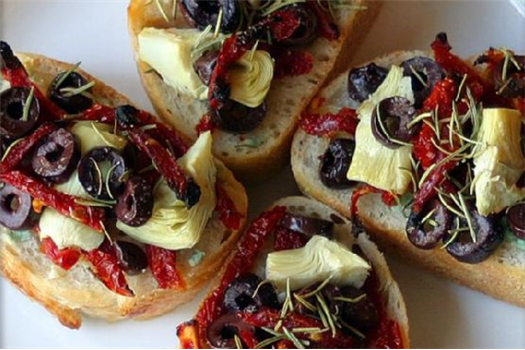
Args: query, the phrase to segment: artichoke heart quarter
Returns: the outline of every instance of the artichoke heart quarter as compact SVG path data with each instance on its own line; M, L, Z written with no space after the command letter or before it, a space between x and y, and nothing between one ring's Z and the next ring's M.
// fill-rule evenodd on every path
M139 241L145 243L172 250L188 249L197 244L216 206L215 184L217 171L212 153L212 137L210 132L202 133L196 142L178 162L188 175L192 177L201 188L201 196L199 202L190 208L177 198L172 189L167 184L164 179L156 186L154 204L152 217L144 225L137 227L132 227L117 221L117 228Z
M263 103L270 88L273 77L274 69L274 62L270 55L267 51L258 50L254 52L250 51L244 54L242 58L237 62L234 67L229 70L229 81L231 85L231 99L253 109L259 106Z
M478 139L478 144L474 161L474 189L476 197L476 206L481 215L487 215L500 212L505 208L514 204L525 197L525 189L521 189L515 186L525 169L525 159L521 149L521 114L516 110L497 108L483 110L483 116Z
M330 240L325 237L316 235L303 248L273 252L268 255L266 263L266 279L273 281L277 287L282 290L286 287L287 281L289 278L291 290L296 290L307 286L317 282L321 282L329 278L331 283L338 285L350 285L359 288L363 285L371 268L369 264L359 256L353 253L342 244Z

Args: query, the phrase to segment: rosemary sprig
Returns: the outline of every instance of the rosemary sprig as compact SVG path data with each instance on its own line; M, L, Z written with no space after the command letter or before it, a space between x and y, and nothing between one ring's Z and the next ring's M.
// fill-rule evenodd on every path
M464 198L462 193L460 192L459 191L458 195L461 206L465 214L466 219L470 233L472 241L475 243L477 242L477 239L472 220L472 217L470 212L467 206Z
M242 349L244 348L241 340L237 334L235 334L234 337L234 341L237 349Z
M288 339L292 342L297 349L305 349L305 345L291 332L285 327L283 327L283 332Z
M366 294L362 294L355 298L336 297L334 297L335 302L336 301L340 301L348 303L356 303L366 298Z
M8 155L15 146L20 142L26 138L19 138L9 145L7 149L5 151L1 159L1 161L2 161L7 158Z
M102 193L104 180L103 179L102 173L100 168L98 164L95 159L91 158L89 158L93 164L99 180L99 187L97 191L97 195L100 196Z
M330 281L332 277L333 276L330 276L322 282L316 289L308 293L302 295L303 299L307 299L319 293Z
M81 61L79 61L64 73L63 73L61 77L58 81L56 85L58 87L60 87L63 82L74 72L78 69L81 64Z
M324 298L321 293L317 293L316 296L317 301L318 305L319 313L324 313L325 316L332 333L332 337L335 337L336 333L336 327L334 321L334 320L331 314Z
M34 90L35 90L34 86L32 86L29 93L28 97L25 102L23 106L23 113L22 111L21 121L27 121L29 117L30 108L33 102L34 96Z
M421 75L415 70L413 66L410 66L410 68L415 77L417 78L424 87L428 87L429 86L427 81L425 81Z
M215 26L215 30L213 35L213 39L215 39L219 36L220 32L220 28L222 24L223 14L223 12L222 7L219 11L217 19L217 22Z
M98 128L95 122L92 122L91 125L92 127L95 132L106 145L112 147L117 148L115 144L112 143L108 140L106 138L103 134Z
M401 146L410 146L408 147L414 146L410 143L404 142L393 138L390 136L381 118L379 108L379 103L376 107L377 119L379 123L379 125L383 133L389 141L390 141Z
M65 92L63 97L72 97L76 95L83 94L84 94L90 89L97 84L94 80L90 82L77 88L73 88L73 89L68 87L62 88L60 90L61 92Z
M298 294L294 293L293 296L297 301L299 303L309 310L313 312L317 312L318 311L316 307L301 296Z
M458 91L456 96L455 99L456 102L459 101L460 98L463 91L463 88L466 82L467 78L467 74L464 74L460 84L458 88Z
M95 207L107 207L111 208L112 206L116 204L116 201L112 201L94 200L85 199L79 198L75 198L74 202L80 205Z
M110 186L110 179L112 174L116 168L117 168L118 164L114 164L108 171L105 182L105 187L108 194L111 199L115 199L111 191Z
M267 347L285 338L284 335L278 335L264 340L258 343L255 348L258 349L266 348Z
M155 4L157 8L161 14L164 20L169 23L170 21L170 20L166 13L162 4L161 5L161 0L154 0Z

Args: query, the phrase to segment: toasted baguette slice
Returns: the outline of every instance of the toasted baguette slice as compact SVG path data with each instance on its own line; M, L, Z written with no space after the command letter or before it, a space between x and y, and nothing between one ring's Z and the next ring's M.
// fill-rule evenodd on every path
M525 252L505 241L485 262L473 265L459 262L442 249L422 250L412 245L406 237L405 228L407 220L400 210L386 206L378 195L370 195L362 198L359 202L360 218L374 239L382 249L400 256L461 284L507 302L525 307ZM292 147L292 168L296 180L303 193L328 205L350 218L351 190L334 190L323 185L319 177L320 159L329 145L329 139L309 135L299 128L295 136ZM350 102L347 91L347 72L339 76L320 92L319 97L327 99L324 108L328 111L337 112L342 106L348 106ZM433 57L430 52L410 51L408 52L398 52L373 60L377 64L384 67L395 65L415 56Z
M57 316L61 323L70 328L77 328L81 326L82 314L114 321L126 318L146 319L163 314L192 299L203 286L215 275L234 246L240 235L240 231L229 231L215 215L209 221L200 241L194 248L206 253L198 266L191 267L188 260L194 250L182 250L177 253L177 263L186 284L186 290L161 290L149 270L136 276L126 276L130 287L134 291L135 297L124 297L110 291L93 275L87 263L82 260L69 271L65 271L55 265L40 249L38 239L35 234L30 240L20 241L15 240L4 227L0 226L0 269L3 275L31 298L46 307L49 311ZM58 73L68 70L71 65L34 54L19 54L18 56L41 91L46 92L50 83ZM218 176L217 181L221 184L235 204L237 211L245 216L247 212L247 197L243 186L235 180L232 173L219 161L217 161ZM98 101L112 107L131 103L128 99L100 81L85 72L80 71L86 79L97 82L92 92Z
M249 183L258 183L270 177L289 162L289 150L293 135L301 112L309 103L333 69L346 65L372 24L380 8L381 3L377 1L356 0L352 2L353 7L366 6L364 10L350 10L344 7L337 13L337 24L341 31L340 39L333 41L318 39L306 48L314 57L314 65L311 73L300 76L275 80L267 97L268 112L261 125L251 132L242 135L216 130L214 134L214 154L225 163L241 181ZM158 115L167 122L173 125L189 140L195 140L197 136L195 128L208 109L207 102L198 101L187 95L182 95L165 83L158 74L148 72L149 67L140 61L138 55L138 35L144 27L173 28L181 28L189 26L182 15L177 16L177 21L166 22L156 6L147 0L132 0L128 10L128 21L139 72L144 87ZM256 141L257 147L243 147L242 142L247 139Z
M409 348L410 344L409 335L409 327L405 304L404 300L397 284L391 274L384 256L370 239L367 234L363 232L356 236L353 232L353 226L351 221L339 217L336 211L325 205L305 197L294 196L281 199L273 203L269 210L277 206L283 206L287 208L287 212L308 217L316 217L333 222L334 216L342 221L334 229L334 237L341 243L350 248L355 245L359 246L366 258L371 264L377 276L383 305L388 318L398 324L404 348ZM198 322L191 321L179 326L179 338L182 346L192 344L201 348L210 348L207 339L199 339L201 333L197 330ZM260 276L264 276L267 252L271 251L271 245L274 239L269 239L256 260L256 265L250 270ZM222 277L227 267L226 263L220 275L213 282L208 297L212 295L220 283Z

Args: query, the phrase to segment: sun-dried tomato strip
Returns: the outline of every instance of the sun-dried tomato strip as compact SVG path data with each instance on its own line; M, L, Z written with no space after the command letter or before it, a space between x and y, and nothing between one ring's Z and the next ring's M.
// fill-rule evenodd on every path
M217 200L216 209L219 213L219 218L224 225L229 229L234 230L240 229L241 223L244 216L237 211L235 204L228 195L225 189L218 184L216 184L216 192Z
M160 172L167 182L168 186L176 192L178 198L185 198L187 190L188 182L186 175L175 159L160 143L140 129L129 130L129 135L134 144L142 151L147 153L152 160L158 171Z
M66 270L71 269L79 260L82 254L80 250L72 248L59 249L55 243L49 236L41 240L41 248L45 255L49 257L55 264Z
M40 202L45 206L52 207L61 214L76 220L86 225L99 232L103 232L103 222L105 219L105 213L103 209L81 205L76 203L79 198L65 194L47 186L41 182L19 171L11 171L10 173L0 174L0 180L9 184L31 195L36 200Z
M9 81L12 87L17 87L34 88L35 97L38 101L42 112L43 120L49 121L54 120L60 120L66 113L59 107L45 96L45 95L31 80L26 70L20 60L15 55L7 43L3 41L0 41L0 56L3 63L1 71L2 75L5 80Z
M357 218L359 214L358 208L358 204L361 197L370 194L381 194L382 199L385 204L390 206L396 204L396 199L395 195L389 192L382 190L376 188L367 184L362 184L353 191L351 198L351 218Z
M246 232L231 260L229 261L219 286L207 298L202 304L195 318L198 322L200 331L203 332L209 325L214 320L223 313L223 307L222 303L225 291L231 282L242 274L250 269L267 238L272 234L286 212L286 208L277 206L271 210L260 214L258 218L254 220Z
M20 164L23 159L27 157L29 153L37 143L45 137L54 130L56 129L56 126L52 124L46 123L40 127L34 132L30 135L16 144L12 148L4 160L0 164L0 173L5 173L16 168Z
M339 132L346 132L352 135L354 135L359 122L356 111L347 107L343 107L337 114L330 113L320 114L314 114L307 112L302 114L300 122L300 127L309 134L319 136L330 137Z
M318 26L318 33L324 38L330 40L336 40L339 38L340 34L339 30L336 24L332 20L329 13L325 9L321 8L319 1L306 1L306 6L312 10L315 14L317 18ZM333 0L328 0L326 1L320 1L327 3L324 5L329 7L328 2Z
M89 252L85 252L84 256L91 263L95 276L109 289L114 292L124 296L132 297L134 294L129 287L124 273L119 264L115 251L111 246L111 244L106 241L100 248Z
M176 257L176 253L177 252L150 245L146 245L146 251L148 258L148 264L150 269L160 288L165 289L185 289L185 284L181 275L177 268Z

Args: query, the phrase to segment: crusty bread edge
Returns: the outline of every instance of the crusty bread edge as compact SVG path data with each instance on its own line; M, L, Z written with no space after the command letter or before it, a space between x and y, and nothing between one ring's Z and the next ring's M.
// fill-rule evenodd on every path
M360 219L374 240L384 251L397 255L415 264L420 265L428 270L441 276L452 280L457 283L486 294L492 297L525 308L525 269L519 267L506 264L493 257L481 263L473 265L459 262L450 256L446 251L439 249L428 251L417 248L408 241L404 232L389 230L383 225L375 220L371 214L373 207L368 206L364 208L362 202L359 206L360 210ZM301 130L297 130L292 147L292 170L296 181L302 193L318 200L333 208L346 217L350 217L350 203L342 203L325 191L321 183L312 184L310 179L301 172L297 171L299 159L293 153L299 154L300 143L308 143L307 138L312 137ZM415 55L417 52L399 51L381 58L381 60L395 60L397 56ZM346 79L347 71L335 79L332 84ZM379 198L375 198L374 203L378 205L383 205ZM327 90L333 85L329 84Z
M187 287L184 291L176 290L161 290L157 289L146 295L140 297L130 298L121 297L108 290L104 290L96 296L101 300L99 306L92 308L81 308L83 297L88 297L87 291L85 295L78 291L74 294L80 296L66 302L58 300L55 293L56 291L52 281L34 271L21 257L12 244L17 244L4 239L0 240L0 272L11 282L32 299L43 305L50 312L56 316L63 325L70 328L80 328L82 321L82 314L105 319L109 321L115 321L126 318L147 319L163 314L194 298L199 290L203 288L215 275L220 268L241 235L245 220L243 218L241 229L232 231L228 237L222 244L220 250L207 257L192 272L193 276L190 281L185 281ZM17 54L23 60L31 60L38 68L55 73L69 69L72 65L35 54ZM96 81L93 94L105 97L118 104L130 103L128 99L96 78L83 71L79 70L87 79ZM247 196L242 185L235 180L232 173L226 169L224 177L217 181L226 181L235 188L236 194L241 200L235 204L239 212L246 218L248 202ZM75 304L80 307L70 307Z
M234 173L241 182L248 184L258 184L270 178L283 168L289 161L289 153L292 141L301 112L307 107L317 92L313 92L311 96L304 99L294 115L290 116L294 121L290 128L284 131L274 144L263 153L258 154L248 157L223 158L220 154L216 154ZM318 80L317 91L324 85L330 75L345 66L362 42L378 14L383 2L379 0L370 0L365 2L367 7L366 11L357 11L353 22L343 29L341 35L341 43L339 47L339 56L335 59L331 70L324 75L324 79ZM162 92L154 86L155 80L141 69L138 59L138 34L147 21L143 16L142 5L141 1L131 0L128 9L128 25L133 48L136 56L139 74L143 85L158 115L166 122L176 125L176 121L163 103ZM191 135L182 135L186 140L191 140Z

